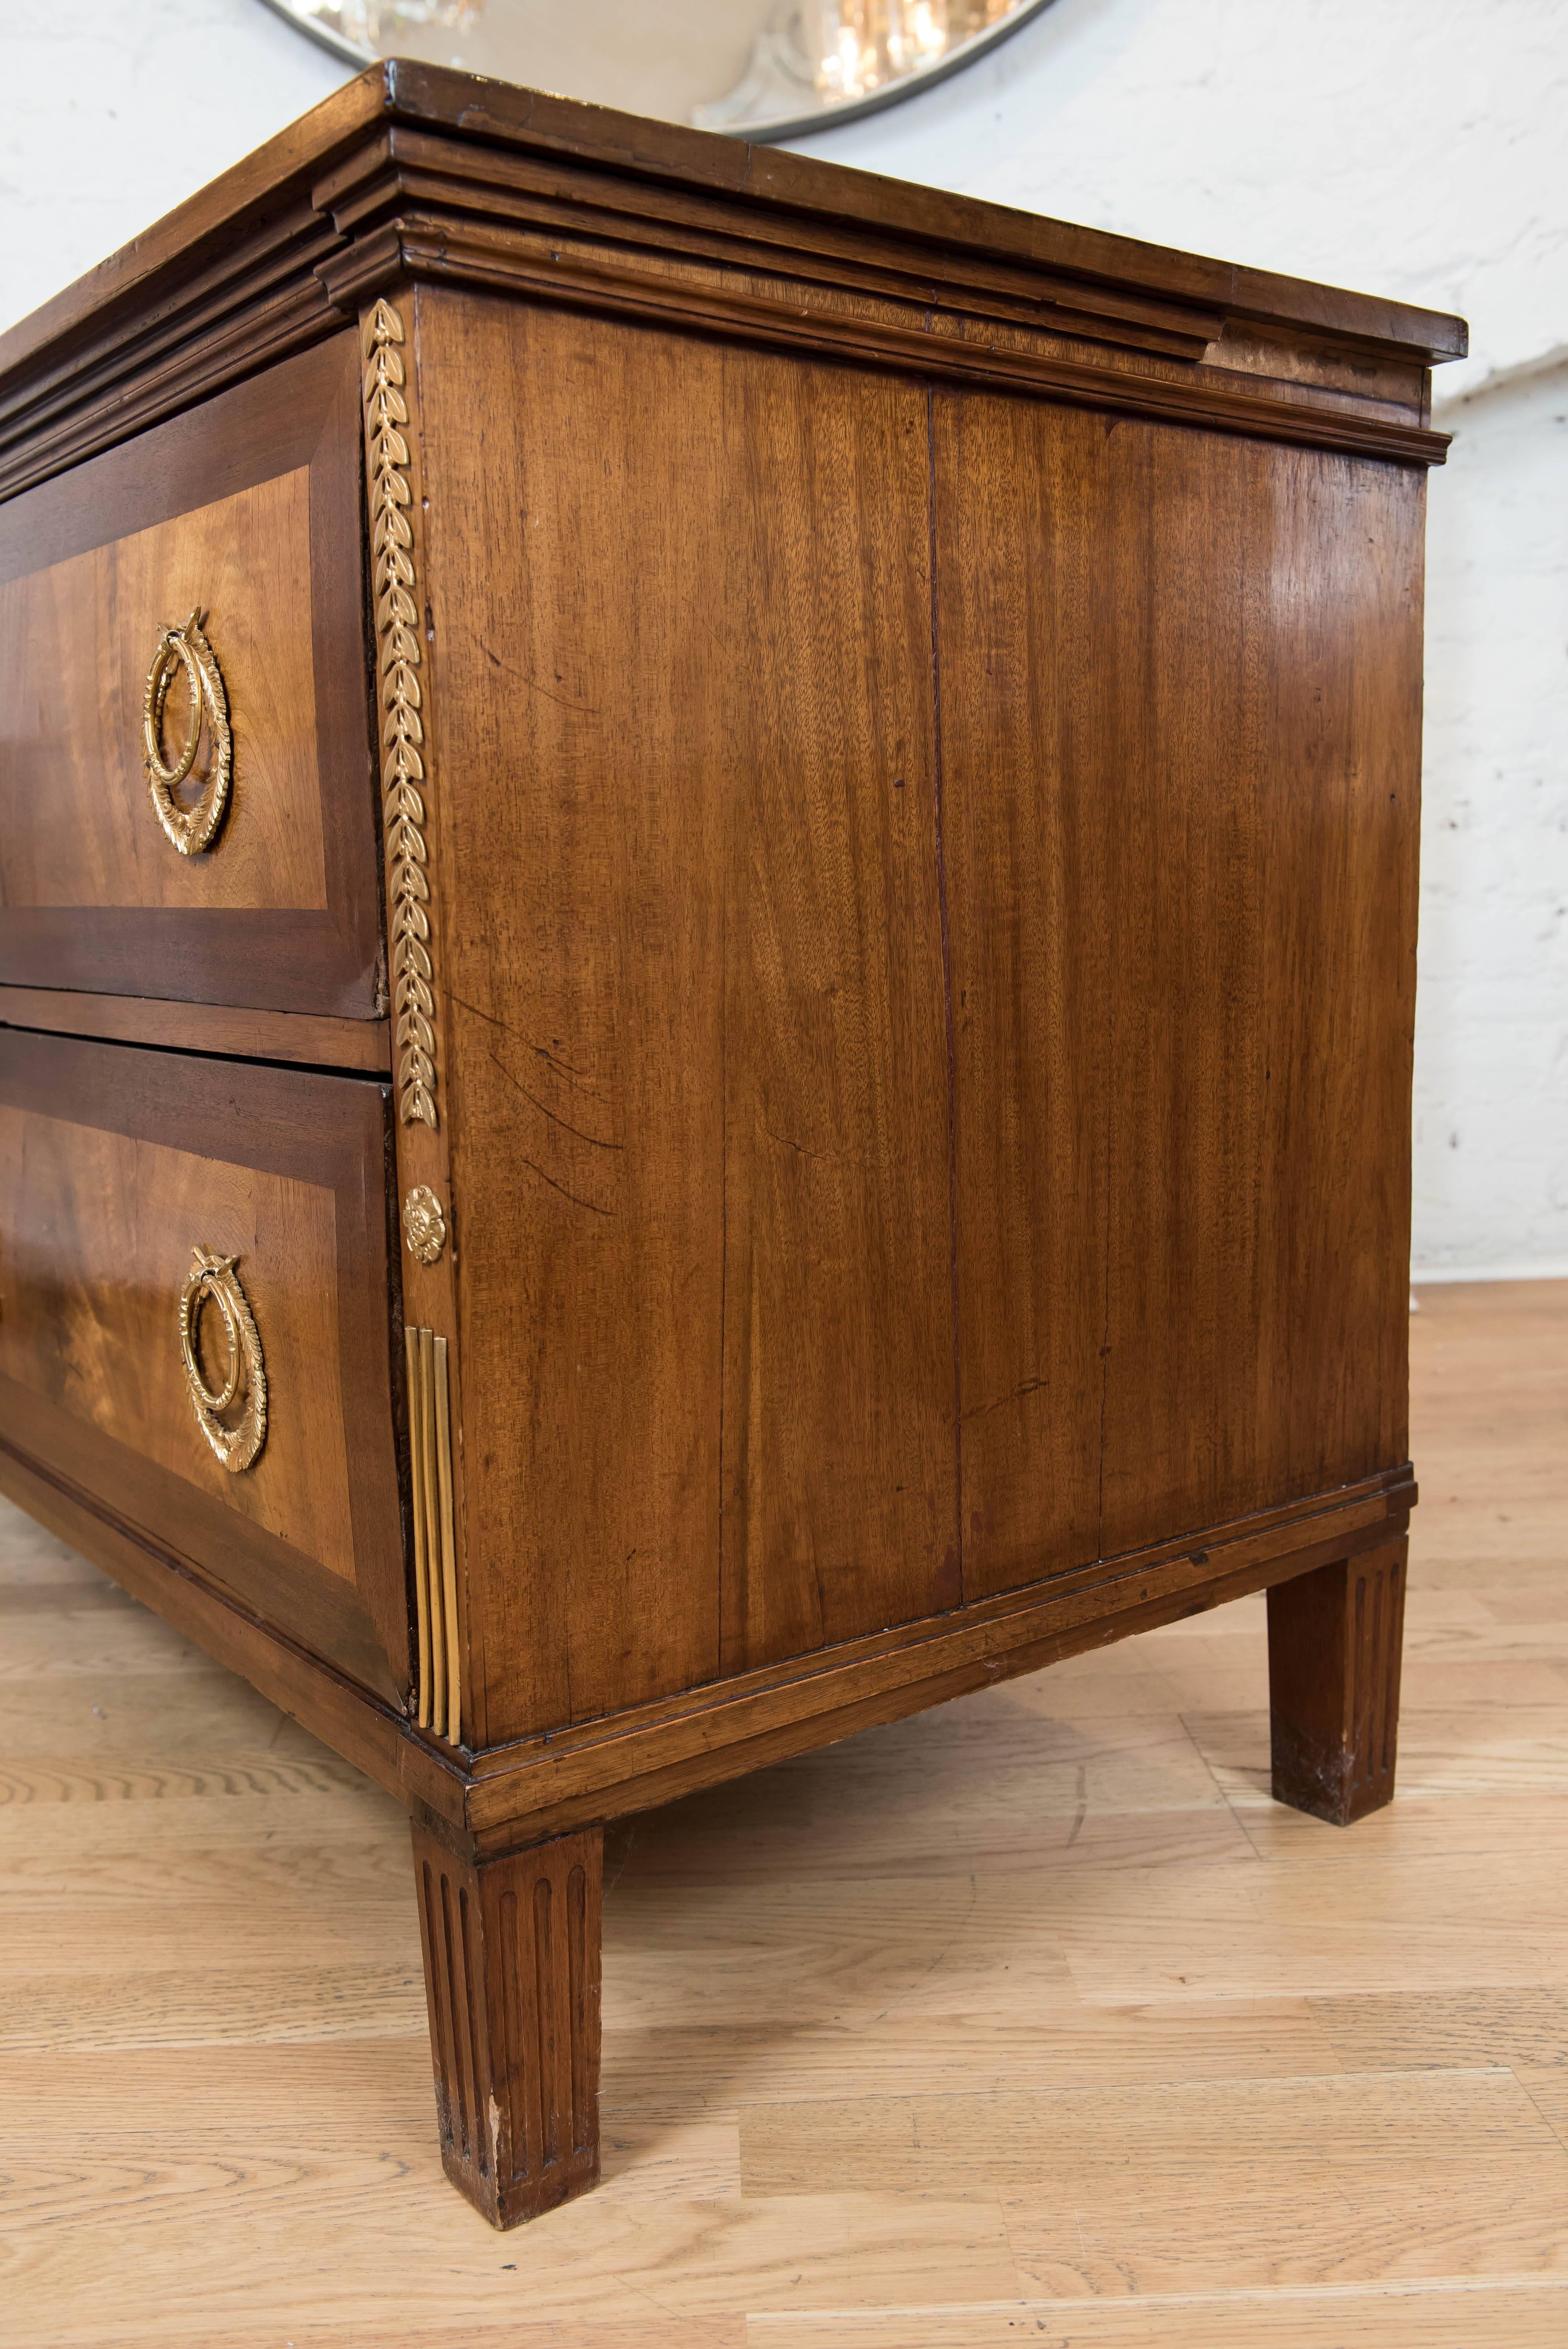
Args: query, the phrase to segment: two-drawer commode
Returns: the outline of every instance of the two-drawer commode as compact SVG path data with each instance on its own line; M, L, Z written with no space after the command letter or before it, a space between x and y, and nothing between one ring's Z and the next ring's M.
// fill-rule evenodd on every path
M1104 1640L1268 1587L1275 1792L1343 1822L1392 1794L1407 1517L1406 1309L1425 488L1430 363L1464 348L1460 323L419 67L372 71L0 342L0 1486L387 1786L409 1806L446 2168L497 2224L542 2211L597 2176L601 1845L604 1822Z

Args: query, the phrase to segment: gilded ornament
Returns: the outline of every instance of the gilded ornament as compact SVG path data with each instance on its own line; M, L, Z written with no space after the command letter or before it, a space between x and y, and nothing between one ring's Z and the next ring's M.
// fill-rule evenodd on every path
M432 1265L440 1257L447 1237L447 1228L440 1204L434 1191L420 1184L410 1190L404 1203L403 1220L407 1244L412 1255L422 1264Z
M210 1254L198 1247L193 1251L193 1268L183 1288L179 1304L179 1330L181 1359L192 1405L200 1426L217 1458L229 1473L241 1473L253 1465L264 1443L267 1422L267 1384L259 1334L235 1269L237 1259ZM206 1302L215 1303L224 1326L229 1350L229 1370L223 1386L215 1392L207 1387L197 1354L198 1327ZM243 1395L238 1422L231 1426L224 1418Z
M388 874L388 920L399 1118L437 1127L436 1045L425 799L418 587L407 474L409 464L403 319L392 304L379 298L366 322L364 385L376 616L382 713L383 810Z
M200 625L200 610L193 610L184 624L164 628L145 683L143 700L144 761L152 806L165 835L181 854L190 856L206 849L215 835L227 806L232 775L232 744L225 686L217 659ZM174 676L183 667L191 697L186 741L177 764L170 767L163 757L162 723L166 698ZM199 802L189 810L174 796L194 770L204 719L212 740L211 769Z
M418 1656L414 1703L416 1722L457 1744L461 1735L461 1651L459 1616L450 1425L450 1391L448 1340L427 1328L406 1327Z

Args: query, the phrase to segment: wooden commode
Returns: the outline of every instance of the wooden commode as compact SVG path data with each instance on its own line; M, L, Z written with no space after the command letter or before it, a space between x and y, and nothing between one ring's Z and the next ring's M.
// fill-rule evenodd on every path
M546 2209L597 2176L601 1835L604 1822L1075 1651L1268 1586L1275 1795L1343 1823L1392 1794L1408 1513L1406 1337L1425 501L1430 364L1464 350L1461 323L441 71L376 68L0 341L0 1486L408 1805L446 2168L499 2225Z

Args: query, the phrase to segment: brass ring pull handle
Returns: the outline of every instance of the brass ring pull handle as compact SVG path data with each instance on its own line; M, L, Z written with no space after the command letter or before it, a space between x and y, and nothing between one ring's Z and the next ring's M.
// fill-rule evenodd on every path
M257 1328L234 1268L236 1258L211 1255L199 1247L193 1250L193 1268L181 1295L179 1314L181 1352L193 1409L207 1441L225 1469L237 1474L250 1467L260 1453L267 1432L267 1395L265 1371ZM224 1386L216 1393L207 1387L196 1353L197 1329L202 1308L209 1297L217 1304L228 1340L230 1364ZM233 1426L225 1423L222 1414L230 1413L243 1391L242 1415Z
M183 626L164 628L147 678L143 701L144 760L152 805L164 833L181 854L190 856L207 848L218 830L229 798L232 750L226 691L217 660L201 627L199 610L193 610ZM186 742L177 765L168 766L163 758L162 717L170 684L180 667L185 669L190 690L191 707ZM211 771L199 802L188 810L174 796L194 769L204 718L212 738Z

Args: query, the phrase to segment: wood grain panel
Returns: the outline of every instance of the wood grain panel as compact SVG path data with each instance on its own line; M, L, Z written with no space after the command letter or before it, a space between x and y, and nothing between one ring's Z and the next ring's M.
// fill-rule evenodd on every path
M226 1056L292 1061L387 1074L391 1069L390 1023L386 1019L355 1020L220 1006L187 1005L158 999L105 997L63 990L0 987L0 1024Z
M713 367L727 465L708 527L727 541L731 584L722 647L727 843L724 989L725 1345L722 1669L734 1672L957 1605L963 1591L957 1513L947 1048L939 795L932 675L926 401L920 388L756 357Z
M374 804L364 636L356 378L351 336L296 361L0 510L0 890L7 907L0 978L16 983L363 1016L377 1009L378 944ZM230 805L211 847L182 858L164 837L150 803L142 762L141 694L161 629L198 608L224 677L234 742ZM164 739L182 739L188 699L182 674L170 688ZM192 791L212 754L207 729Z
M933 463L946 876L951 921L964 1597L974 1600L1098 1555L1106 1252L1108 892L1107 798L1119 758L1119 658L1127 587L1108 551L1102 513L1114 441L1102 419L1057 407L939 394L933 400Z
M393 1443L385 1202L386 1098L375 1084L7 1031L0 1031L0 1419L8 1442L185 1556L286 1630L382 1685L402 1685L407 1623ZM177 1306L197 1246L233 1255L261 1338L267 1375L266 1443L252 1468L230 1475L214 1457L195 1418L181 1363Z
M549 313L419 293L438 761L447 781L440 866L464 915L447 947L453 1037L449 1133L463 1221L459 1255L471 1571L484 1575L491 1739L637 1701L956 1600L946 1084L931 701L925 399L919 390ZM528 382L528 396L498 411L473 399L476 382Z
M965 1596L975 1598L1051 1568L1351 1481L1404 1458L1404 1283L1418 735L1420 482L1376 466L1241 446L1046 408L938 396L934 405L944 792L954 962Z
M7 712L5 890L13 902L27 905L325 908L325 891L307 598L299 592L309 567L309 473L303 466L111 543L0 585L0 706ZM162 629L200 608L225 682L233 730L233 780L222 830L208 852L184 859L170 847L150 808L142 761L141 690ZM191 696L182 674L170 688L163 731L170 750L185 735ZM188 794L192 802L211 774L211 730L207 727Z
M431 859L462 919L443 934L448 1084L444 1125L452 1165L469 1618L482 1623L488 1738L592 1713L710 1676L717 1664L722 1179L722 836L712 747L721 607L702 524L710 466L698 385L681 378L673 450L659 453L675 379L645 345L645 390L611 344L550 316L418 291L417 307L433 644L423 673L440 793ZM484 381L528 382L528 398L484 406L472 388ZM672 572L683 584L684 647L666 604Z
M1110 1220L1102 1547L1109 1555L1149 1538L1352 1479L1405 1458L1410 1091L1418 801L1423 479L1390 467L1123 425L1115 428L1102 529L1126 622L1102 654L1117 667L1118 759L1105 783L1110 812Z
M6 1371L175 1476L182 1477L285 1542L310 1549L330 1572L352 1582L354 1562L342 1419L306 1413L299 1372L331 1374L336 1344L330 1309L337 1254L332 1190L199 1157L193 1153L8 1107L0 1108L0 1181L14 1204L7 1216L7 1272L16 1285L15 1304L0 1323L0 1356ZM273 1365L265 1448L252 1471L229 1475L204 1441L189 1402L175 1324L175 1302L191 1270L192 1245L241 1253L240 1277L249 1297L257 1262L287 1270L265 1312L264 1350ZM215 1315L204 1314L199 1333L209 1384L222 1382Z

